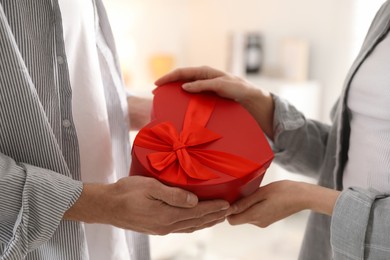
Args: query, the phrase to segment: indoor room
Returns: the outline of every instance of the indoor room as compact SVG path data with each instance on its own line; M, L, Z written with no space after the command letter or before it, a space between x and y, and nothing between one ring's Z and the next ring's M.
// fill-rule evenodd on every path
M390 259L390 0L0 0L0 260L333 260L356 259L367 260Z
M153 83L156 79L175 68L207 65L237 75L290 101L309 118L329 122L329 113L341 90L348 70L360 49L366 33L376 12L384 1L342 0L315 1L309 0L243 0L239 1L231 0L105 0L106 7L111 20L126 85L129 91L137 95L152 97L151 91L155 88ZM280 260L297 259L309 211L303 211L263 229L250 225L231 226L226 222L213 227L190 234L174 234L163 236L151 236L151 250L153 260L242 260L265 259ZM272 163L261 185L281 179L289 179L315 183L314 179L291 173ZM137 132L132 132L133 139Z

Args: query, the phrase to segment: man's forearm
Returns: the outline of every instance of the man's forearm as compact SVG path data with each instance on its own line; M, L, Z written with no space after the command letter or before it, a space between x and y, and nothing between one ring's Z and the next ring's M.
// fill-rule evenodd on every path
M198 198L193 194L187 191L177 188L167 186L152 178L136 176L122 178L115 183L109 184L84 184L83 191L78 199L64 214L63 219L93 223L109 224L121 228L144 233L164 235L173 232L179 232L194 231L220 222L225 219L229 206L228 202L219 200L211 201L198 202Z
M79 221L89 223L104 223L104 217L106 210L104 206L108 204L103 200L111 193L107 192L110 186L107 184L83 184L83 190L79 198L64 214L63 218L67 220Z
M146 98L134 96L129 96L127 97L128 107L128 112L130 123L130 129L128 130L138 130L140 129L148 123L149 124L152 105L152 101L150 98Z

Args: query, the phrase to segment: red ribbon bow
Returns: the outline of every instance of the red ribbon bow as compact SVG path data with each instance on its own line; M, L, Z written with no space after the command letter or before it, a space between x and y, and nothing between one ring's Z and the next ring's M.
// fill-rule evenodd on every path
M197 146L213 142L223 137L205 127L213 111L216 102L216 98L211 96L201 97L195 95L190 100L186 113L182 130L180 135L172 123L168 122L161 123L149 128L143 128L138 134L134 142L134 145L157 151L148 155L147 157L151 166L160 173L160 178L171 182L188 183L188 178L204 181L220 177L210 170L210 168L237 178L240 178L262 167L257 163L236 155L219 151L197 148Z

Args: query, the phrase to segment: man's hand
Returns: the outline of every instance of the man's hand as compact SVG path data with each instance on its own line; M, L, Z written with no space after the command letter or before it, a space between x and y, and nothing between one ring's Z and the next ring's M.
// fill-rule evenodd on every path
M220 200L199 202L195 195L187 191L177 188L169 187L164 185L155 179L138 176L132 176L124 178L113 184L106 185L94 184L85 184L83 191L79 199L64 215L64 219L80 221L91 223L100 223L113 225L122 228L149 234L163 235L174 232L191 232L214 225L225 220L229 206L228 202Z

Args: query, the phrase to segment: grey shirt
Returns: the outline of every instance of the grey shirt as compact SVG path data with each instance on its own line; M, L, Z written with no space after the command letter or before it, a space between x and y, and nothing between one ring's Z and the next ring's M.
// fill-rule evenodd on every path
M346 102L351 81L360 65L364 62L370 53L386 34L389 28L390 18L390 2L386 1L378 12L367 35L361 50L346 79L343 91L332 112L332 124L330 125L307 119L291 105L277 97L274 98L276 103L274 127L276 132L274 145L276 154L275 161L289 170L306 174L319 179L319 185L343 191L336 202L332 218L315 212L310 215L299 259L312 260L347 259L390 259L390 199L389 194L385 194L372 189L350 188L343 190L342 178L345 165L348 159L348 153L350 129L350 112Z
M88 259L84 231L82 223L62 220L63 214L78 198L82 190L82 184L80 180L80 157L76 132L72 117L72 94L63 37L61 14L57 0L0 0L0 259L4 260L13 259L62 259L67 260ZM120 101L125 95L122 84L117 79L121 77L112 35L105 11L101 0L95 0L94 3L99 20L99 35L96 40L96 51L98 52L109 119L109 124L116 170L126 175L129 170L130 160L130 150L128 136L127 108L122 107ZM133 246L132 259L149 259L149 246L147 236L130 231L127 238Z

